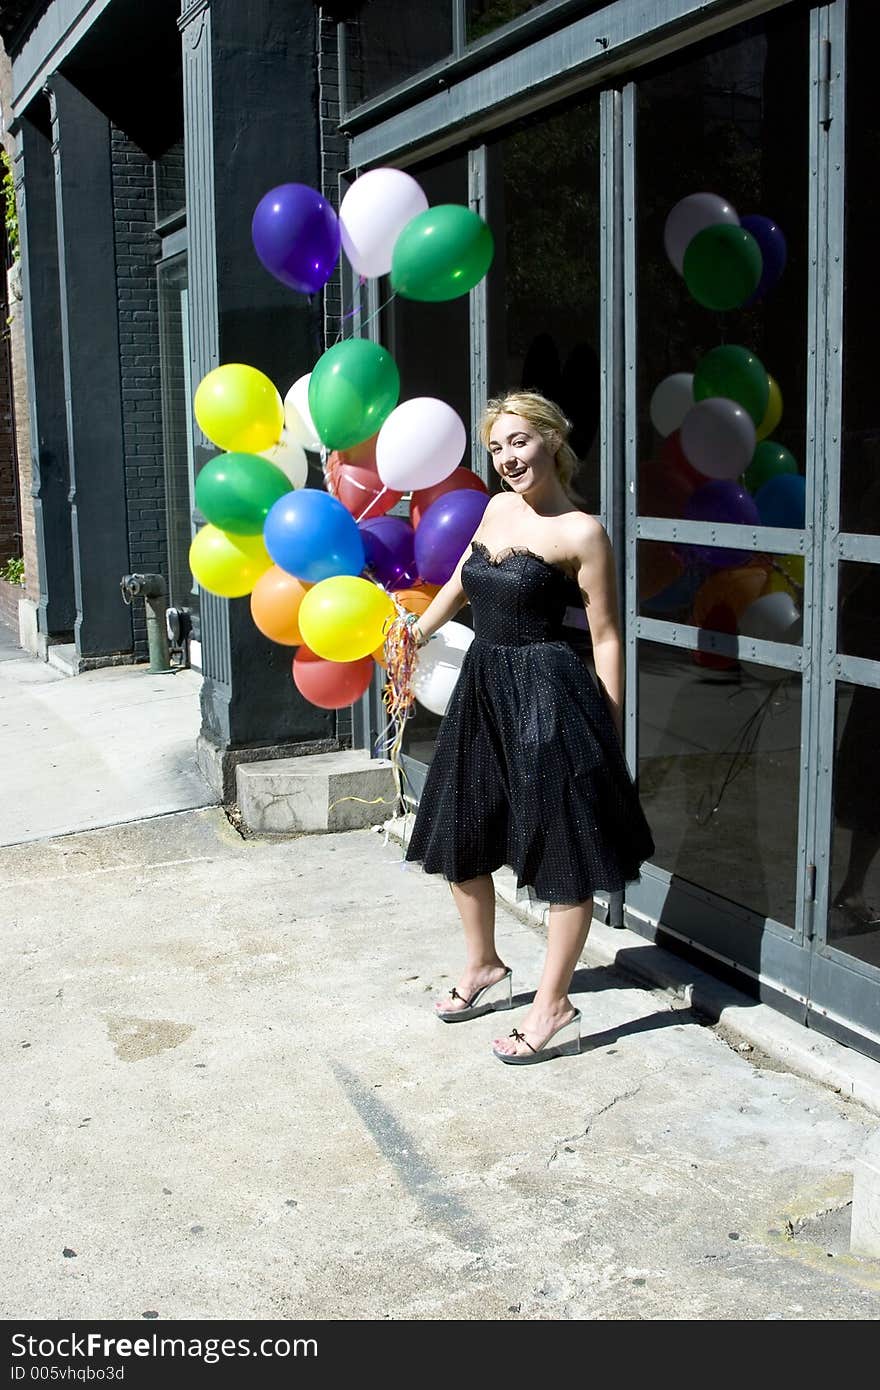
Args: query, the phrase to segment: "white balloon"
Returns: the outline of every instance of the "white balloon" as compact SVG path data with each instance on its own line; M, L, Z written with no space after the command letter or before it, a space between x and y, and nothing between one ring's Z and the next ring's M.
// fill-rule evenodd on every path
M683 452L692 466L705 476L714 479L734 479L744 472L751 461L756 445L756 434L754 422L748 412L736 402L722 397L710 397L699 402L689 410L680 427L680 439Z
M375 277L387 274L391 268L393 247L398 236L408 222L428 208L428 199L417 181L402 170L391 168L379 168L365 173L352 184L342 200L339 215L343 249L354 269L362 276Z
M459 416L448 404L435 398L419 397L404 402L392 411L380 429L376 444L376 465L380 479L388 487L401 492L432 486L449 476L460 463L464 455L467 441L465 428Z
M284 399L285 427L291 439L309 451L320 452L322 444L310 413L308 401L308 390L311 372L297 379L288 391Z
M677 272L682 275L684 255L691 240L706 227L722 223L739 224L738 214L726 199L714 194L703 192L690 195L679 201L672 209L667 218L664 231L664 244L666 253Z
M693 373L674 373L666 378L656 387L650 402L650 417L655 428L661 436L668 436L680 427L685 416L694 404L693 387Z
M285 427L280 440L269 449L262 451L261 456L279 468L288 478L294 490L304 487L307 479L308 463L304 450L290 435Z
M416 666L412 680L413 691L419 703L434 713L440 715L445 715L467 651L474 638L472 630L462 624L451 621L441 627L418 653Z
M746 607L741 614L738 621L739 635L753 639L796 644L802 640L802 614L789 593L782 590L761 596ZM775 682L780 679L778 668L749 661L741 661L744 670L766 682Z

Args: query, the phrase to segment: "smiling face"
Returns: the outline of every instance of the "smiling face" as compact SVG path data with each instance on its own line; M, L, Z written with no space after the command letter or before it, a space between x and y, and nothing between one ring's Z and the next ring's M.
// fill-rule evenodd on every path
M555 460L535 426L522 416L506 413L499 415L492 427L488 446L496 471L510 489L522 495L544 485L556 476Z

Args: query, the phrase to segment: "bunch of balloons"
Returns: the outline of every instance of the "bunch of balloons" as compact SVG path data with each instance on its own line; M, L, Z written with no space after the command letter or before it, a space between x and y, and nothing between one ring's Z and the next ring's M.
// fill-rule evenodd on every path
M209 523L196 535L189 555L194 577L204 589L227 598L250 595L254 623L270 640L296 649L292 676L303 697L324 709L350 705L368 689L376 663L384 664L384 640L390 623L400 612L422 612L453 572L489 500L486 486L462 463L467 441L463 422L447 403L427 396L401 402L398 366L386 349L368 339L352 338L334 344L282 399L267 376L245 364L225 364L208 373L195 392L197 424L223 452L206 464L196 482L196 502ZM485 223L467 208L451 205L431 208L416 181L400 170L378 168L352 184L337 216L317 191L294 183L266 193L253 215L252 236L259 259L283 284L311 294L328 280L342 247L360 276L390 274L395 291L415 300L440 301L466 293L485 275L493 255L492 235ZM461 659L460 624L447 624L420 659L417 692L421 702L443 714ZM321 453L327 490L307 488L307 450ZM411 492L409 521L386 513Z
M663 441L659 456L640 468L640 513L714 523L803 528L806 490L791 452L770 437L782 418L783 402L779 386L752 351L740 345L722 344L704 355L693 372L675 372L657 385L650 402L650 419ZM640 570L640 597L659 611L689 609L694 626L781 641L796 641L801 627L797 601L803 590L803 560L801 556L752 557L750 552L720 546L650 546ZM698 302L716 310L755 302L777 281L785 265L786 245L780 229L766 217L739 218L727 201L712 194L694 194L675 205L665 223L665 251ZM698 651L694 658L702 665L730 666L731 660Z
M713 193L696 193L683 198L673 207L666 220L664 238L666 253L674 268L683 278L693 298L705 308L721 311L750 306L766 295L775 285L783 273L787 257L787 244L782 231L772 219L757 214L740 218L727 199Z
M357 274L366 278L390 274L394 291L414 300L436 302L454 298L469 291L486 274L495 252L492 234L485 222L467 207L453 203L431 207L419 183L402 170L379 167L354 181L342 200L338 216L320 193L305 185L290 182L271 189L259 202L252 219L252 239L256 253L264 267L284 285L310 295L325 285L337 264L341 248Z

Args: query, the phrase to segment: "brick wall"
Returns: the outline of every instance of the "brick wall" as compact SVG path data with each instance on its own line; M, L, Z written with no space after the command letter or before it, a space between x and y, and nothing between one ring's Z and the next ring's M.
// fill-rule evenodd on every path
M119 130L112 129L112 156L122 395L126 490L131 571L167 573L166 517L161 404L156 264L161 246L154 230L155 215L152 161ZM147 645L144 604L137 600L132 607L136 659L147 659Z
M16 297L20 290L20 278L15 270L8 280L12 287L4 314L3 325L8 328L12 373L12 412L14 423L21 529L20 549L16 553L23 556L25 565L25 596L35 602L39 601L39 579L31 482L31 448L29 402L29 386L27 374L22 301ZM0 44L0 104L4 116L2 142L11 160L16 178L19 173L14 164L15 140L6 130L5 117L11 111L12 93L12 73L10 60Z

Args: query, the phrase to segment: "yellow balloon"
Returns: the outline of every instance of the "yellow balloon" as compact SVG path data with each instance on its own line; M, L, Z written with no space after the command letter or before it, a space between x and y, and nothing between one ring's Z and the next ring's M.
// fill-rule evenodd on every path
M299 608L298 621L304 643L319 656L332 661L353 661L373 653L383 641L383 628L386 620L395 615L395 607L388 594L370 581L355 576L337 575L316 583L305 595Z
M804 556L796 555L773 556L773 567L770 572L764 593L785 592L798 602L802 602L805 568Z
M284 422L284 408L280 395L269 378L251 366L233 363L219 366L207 374L200 383L195 393L194 409L197 422L205 435L223 450L257 454L279 442Z
M200 587L216 595L228 598L245 596L251 592L261 575L274 566L261 536L230 535L208 523L197 533L192 542L189 554L190 569Z
M767 437L775 430L781 419L783 411L783 402L780 389L774 378L768 374L769 389L768 402L764 415L756 431L756 440L760 441Z

